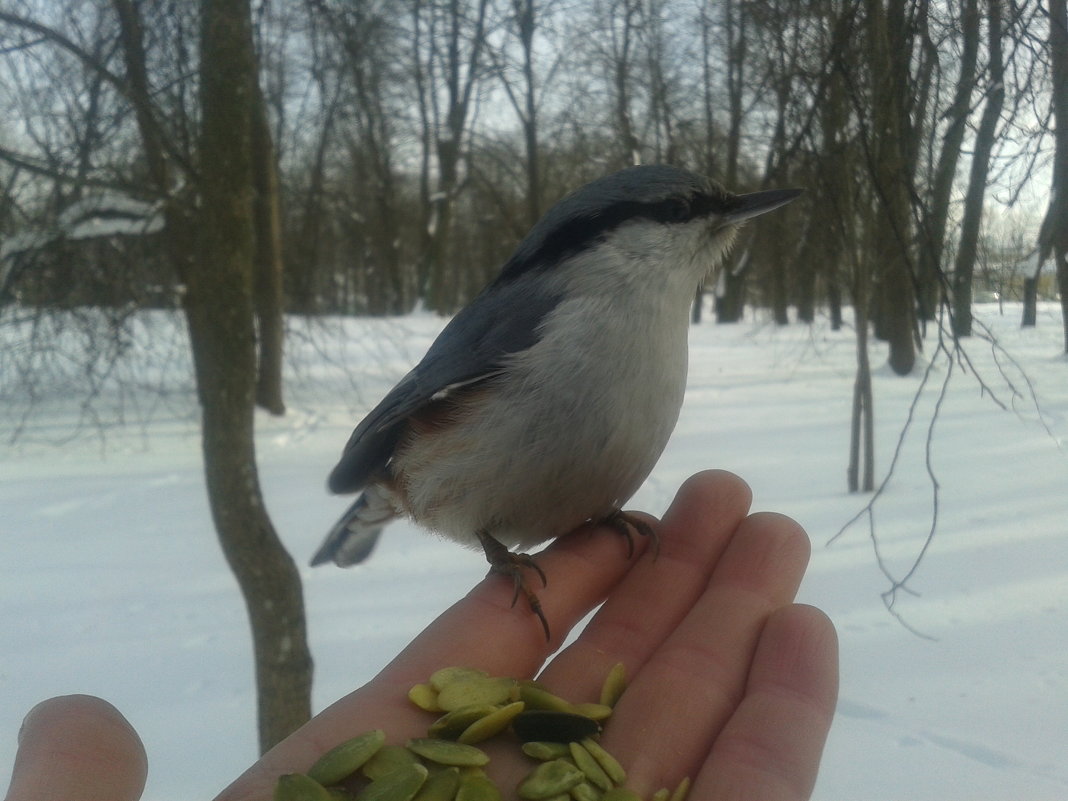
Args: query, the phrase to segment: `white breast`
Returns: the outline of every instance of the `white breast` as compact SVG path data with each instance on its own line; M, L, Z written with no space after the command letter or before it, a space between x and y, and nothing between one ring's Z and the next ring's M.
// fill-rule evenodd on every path
M673 275L660 264L643 264L644 270L626 278L634 286L615 286L612 292L588 291L571 283L566 299L546 318L539 343L515 357L503 377L477 394L474 405L457 411L454 422L410 441L395 455L392 466L408 513L420 523L458 541L475 544L475 532L485 530L508 546L529 546L568 532L588 520L602 518L625 503L649 474L663 450L677 421L686 384L688 309L698 279L685 275ZM600 251L581 274L592 290L606 286L596 273L613 254ZM678 284L652 292L639 284L650 279Z

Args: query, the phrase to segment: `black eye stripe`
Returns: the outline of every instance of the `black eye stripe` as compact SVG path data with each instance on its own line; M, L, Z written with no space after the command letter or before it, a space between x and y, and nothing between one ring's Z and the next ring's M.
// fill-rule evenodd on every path
M687 201L676 198L655 203L642 203L631 201L622 201L608 206L593 214L576 216L548 231L537 248L519 248L503 269L500 278L506 280L528 271L546 269L559 262L562 258L578 253L599 243L611 232L628 221L642 219L668 224L682 224L698 216L705 216L717 206L716 199L700 195Z

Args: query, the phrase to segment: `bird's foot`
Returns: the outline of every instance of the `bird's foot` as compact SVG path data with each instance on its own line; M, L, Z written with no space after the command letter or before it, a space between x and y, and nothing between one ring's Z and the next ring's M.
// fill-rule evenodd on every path
M628 559L632 557L634 549L632 531L636 531L640 535L648 538L653 549L654 562L659 554L659 538L652 526L642 519L621 510L616 510L604 518L601 523L614 529L623 536L626 541L628 549Z
M512 553L501 543L486 532L481 531L476 533L492 570L512 577L514 583L513 608L517 602L521 591L525 595L531 610L541 622L547 642L551 637L550 630L539 599L534 591L528 586L523 573L523 569L530 569L537 573L544 588L547 584L545 573L530 555L523 553Z

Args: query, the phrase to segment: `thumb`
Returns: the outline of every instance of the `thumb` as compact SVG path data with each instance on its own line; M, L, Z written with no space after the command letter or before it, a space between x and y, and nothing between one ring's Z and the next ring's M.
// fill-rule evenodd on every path
M83 695L73 695L49 699L35 706L26 717L19 734L19 744L6 801L44 801L54 799L69 801L138 801L143 790L147 774L147 759L140 739L130 724L115 707L99 698Z

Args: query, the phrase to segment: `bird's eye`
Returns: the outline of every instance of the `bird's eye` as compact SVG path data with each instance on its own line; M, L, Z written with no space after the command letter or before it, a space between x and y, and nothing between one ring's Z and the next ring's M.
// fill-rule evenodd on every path
M672 203L669 209L669 221L674 222L684 222L690 219L691 215L690 205L685 201L679 200Z

